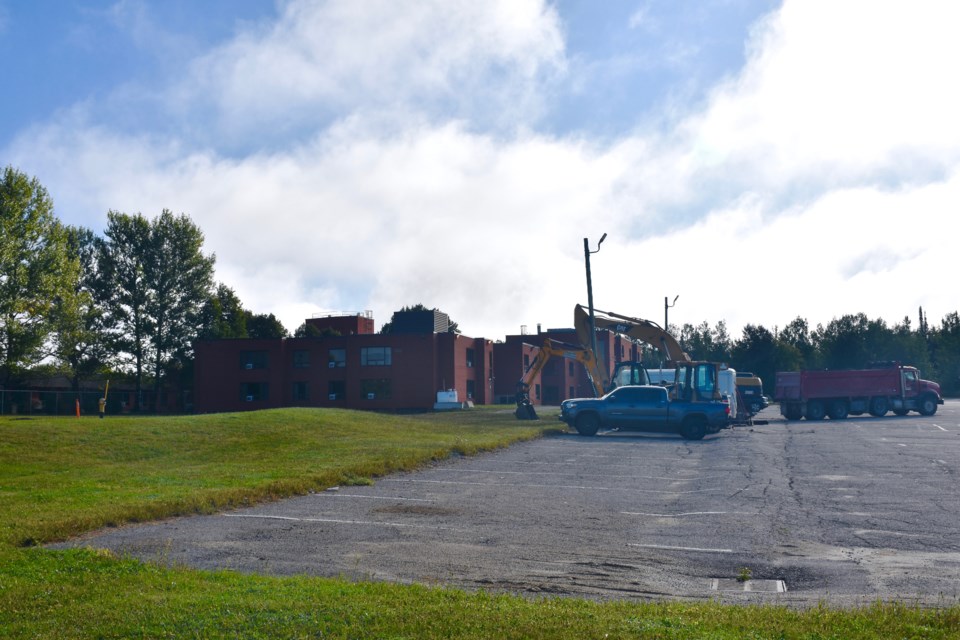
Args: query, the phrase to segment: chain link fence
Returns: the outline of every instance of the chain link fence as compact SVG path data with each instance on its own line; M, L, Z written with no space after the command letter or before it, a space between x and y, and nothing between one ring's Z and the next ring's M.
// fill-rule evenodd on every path
M76 415L79 409L80 415L97 415L99 411L99 402L103 392L93 391L82 391L0 390L0 415ZM144 411L152 411L154 406L154 391L142 391L138 400L137 394L133 392L111 390L107 397L106 415L119 415L137 412L140 407ZM187 398L171 407L167 402L167 393L161 390L159 410L164 413L183 412Z

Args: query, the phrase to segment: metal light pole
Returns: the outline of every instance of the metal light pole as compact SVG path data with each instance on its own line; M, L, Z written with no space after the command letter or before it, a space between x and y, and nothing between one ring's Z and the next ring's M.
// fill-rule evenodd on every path
M597 250L590 252L588 238L583 239L584 246L588 299L588 305L590 324L591 346L593 352L599 363L597 348L595 326L595 319L593 303L592 282L590 264L590 257L591 253L596 253L600 250L600 246L606 237L607 233L604 233L597 244Z
M668 304L668 297L665 297L664 302L664 323L663 330L669 332L668 323L668 309L675 306L677 300L679 295L674 298L673 303Z

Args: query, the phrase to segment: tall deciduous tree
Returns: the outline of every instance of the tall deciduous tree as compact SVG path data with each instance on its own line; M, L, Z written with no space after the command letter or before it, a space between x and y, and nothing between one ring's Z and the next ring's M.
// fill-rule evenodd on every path
M103 310L99 303L98 295L100 291L97 264L100 241L91 230L80 227L66 227L68 253L78 259L78 269L71 287L57 302L54 309L55 334L53 342L55 358L69 370L74 391L79 391L80 380L93 374L106 367L112 358L106 340Z
M147 299L146 310L150 323L150 338L154 376L154 400L158 399L163 372L176 360L182 361L192 356L192 344L197 335L204 301L208 299L213 285L214 255L203 255L202 248L204 237L202 232L185 213L177 216L165 209L151 224L145 275L150 294Z
M104 233L106 238L98 257L98 267L101 278L101 295L112 350L133 370L136 387L138 408L142 409L141 403L144 373L147 365L147 352L150 334L153 328L148 312L148 305L152 292L147 280L147 262L150 258L150 222L140 214L134 216L111 210L108 214L108 224Z
M55 304L70 293L70 283L78 270L77 261L70 257L66 249L66 232L54 216L52 199L38 180L8 166L4 169L0 183L0 383L8 384L14 376L49 354L45 348L52 330Z
M154 391L158 393L164 372L175 360L188 358L199 327L202 307L211 293L214 257L202 254L203 233L186 215L176 216L166 209L156 219L150 221L140 214L130 215L114 211L108 212L108 227L99 265L105 287L103 296L114 342L118 350L127 354L135 376L139 403L145 373L149 370L154 374Z

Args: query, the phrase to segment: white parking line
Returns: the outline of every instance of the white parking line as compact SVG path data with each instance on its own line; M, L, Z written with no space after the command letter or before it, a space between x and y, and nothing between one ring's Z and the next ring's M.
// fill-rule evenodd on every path
M679 478L675 477L632 475L620 475L585 473L579 473L575 471L507 471L472 469L464 469L453 467L445 468L441 467L432 469L430 471L445 471L458 472L466 474L473 473L477 473L511 475L576 475L580 477L596 477L669 481L672 482L688 482L698 480L711 480L724 477L726 476L714 476Z
M933 426L941 430L942 431L947 432L948 430L941 426L937 424L933 424Z
M546 488L576 490L617 491L627 491L637 493L672 494L688 494L721 491L719 487L695 490L681 491L640 489L625 487L602 487L581 485L535 484L488 483L478 482L423 480L384 478L379 482L390 482L436 484L477 486L490 487L535 488Z
M722 549L704 548L686 547L661 545L628 543L628 546L635 547L666 550L685 551L707 553L716 553L731 554L735 552L731 549Z
M430 502L436 502L436 500L428 499L422 499L402 497L382 496L375 496L356 494L345 494L334 492L322 492L314 495L319 496L341 498L354 498L380 500L401 501Z
M426 529L463 530L454 527L432 526L414 524L386 522L345 520L335 519L311 518L303 518L256 514L221 514L226 517L257 519L267 519L300 522L306 522L353 525L378 526L411 528Z
M632 515L652 517L677 518L690 516L711 515L726 515L749 516L754 516L759 515L754 513L736 512L713 511L688 512L673 514L645 513L645 512L625 512L619 512L624 515Z

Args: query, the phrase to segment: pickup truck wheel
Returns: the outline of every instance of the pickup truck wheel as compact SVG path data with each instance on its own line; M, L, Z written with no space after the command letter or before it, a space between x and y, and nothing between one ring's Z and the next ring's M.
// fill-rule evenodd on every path
M869 412L872 416L881 417L887 413L888 409L888 401L886 397L877 396L871 399Z
M842 400L836 400L830 403L829 415L832 420L839 420L847 418L849 411L846 401Z
M930 396L926 396L919 401L918 411L925 416L931 416L936 413L938 404L935 398Z
M818 400L813 400L808 402L807 406L806 417L807 420L822 420L825 416L826 413L824 403Z
M688 418L683 424L681 428L681 434L683 438L690 440L700 440L704 438L706 434L706 424L703 419L693 418Z
M597 416L593 414L586 414L578 417L576 421L576 429L579 434L583 436L595 436L599 429L600 424Z

